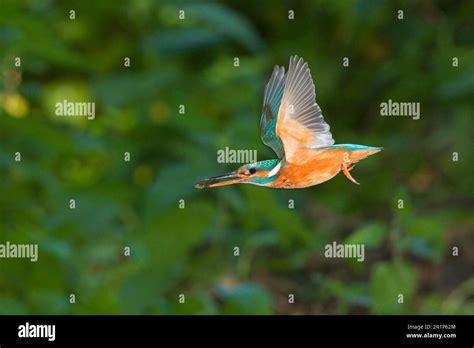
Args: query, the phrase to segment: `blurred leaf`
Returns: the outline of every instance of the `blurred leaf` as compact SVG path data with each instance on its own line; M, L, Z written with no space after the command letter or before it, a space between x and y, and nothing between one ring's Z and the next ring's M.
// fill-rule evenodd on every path
M256 284L247 283L245 284L241 284L233 288L221 289L220 290L224 302L222 312L223 314L242 315L246 315L257 314L261 315L270 314L273 312L271 299L265 290Z
M434 219L426 218L417 218L408 225L407 235L403 237L400 243L401 250L406 250L411 252L417 256L429 259L436 262L440 262L442 258L446 245L443 229L440 223Z
M416 276L415 272L409 264L402 262L392 264L386 263L380 263L375 265L372 271L370 282L372 302L370 311L374 314L402 314L411 312L411 306L416 289ZM399 303L399 295L403 295L403 303Z
M186 21L182 21L183 27L176 29L168 29L162 30L146 38L143 46L147 48L155 48L160 54L173 54L184 53L197 49L202 50L228 40L233 40L250 50L255 52L261 50L264 46L262 41L248 20L234 10L228 7L218 3L201 3L197 4L189 4L185 7ZM167 12L164 16L170 15Z
M186 275L185 266L191 262L190 251L202 240L213 217L213 208L203 201L198 201L193 204L188 203L185 209L181 209L176 205L175 210L162 217L157 216L146 225L146 234L141 237L141 250L148 250L142 265L144 266L124 281L123 287L120 298L125 310L151 311L156 309L168 311L170 309L163 305L164 300L160 298L167 289L176 285L177 281Z
M218 314L218 310L216 305L213 301L207 294L201 292L185 293L185 303L181 304L176 298L173 302L173 310L170 311L170 313L181 315L187 314L194 315L199 315Z
M162 54L175 54L186 53L193 50L201 49L218 44L224 40L224 37L218 33L209 29L197 28L190 29L170 29L161 31L155 35L149 37L145 40L144 45L147 49L153 48L155 47L158 52Z
M363 244L366 248L370 249L379 247L383 242L387 232L386 228L381 224L377 223L373 223L361 227L354 232L346 239L344 243L349 244Z
M454 80L445 83L440 86L437 91L437 95L444 100L451 99L460 98L464 96L472 95L472 91L474 90L474 71L472 70L467 72L458 78Z
M0 299L0 311L4 316L5 314L12 315L25 315L30 314L28 309L26 305L22 303L22 302L10 297L2 296Z
M151 71L136 73L122 73L118 75L94 80L92 84L93 93L101 103L108 107L122 107L145 100L149 99L156 94L159 88L168 83L174 78L175 74L170 68L166 71L162 70L158 71Z
M234 10L228 7L218 3L202 3L198 4L192 4L187 7L191 15L208 24L214 30L230 38L234 39L242 45L253 51L258 51L263 47L263 43L249 21L243 16Z

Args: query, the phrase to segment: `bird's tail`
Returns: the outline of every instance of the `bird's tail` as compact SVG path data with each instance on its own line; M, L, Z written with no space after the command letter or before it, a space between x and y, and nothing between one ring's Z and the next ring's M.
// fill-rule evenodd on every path
M330 147L337 148L343 148L347 150L349 154L350 160L352 163L356 163L361 160L371 155L379 152L383 150L383 147L377 147L361 145L351 144L337 144Z
M384 148L380 147L376 147L360 145L350 144L339 144L331 146L331 147L345 150L344 158L341 164L341 169L345 176L352 182L356 184L359 184L351 175L349 172L353 169L355 164L361 160L375 153L379 152Z
M379 152L383 150L383 148L381 147L361 146L357 149L350 150L350 156L352 160L353 164L369 156Z

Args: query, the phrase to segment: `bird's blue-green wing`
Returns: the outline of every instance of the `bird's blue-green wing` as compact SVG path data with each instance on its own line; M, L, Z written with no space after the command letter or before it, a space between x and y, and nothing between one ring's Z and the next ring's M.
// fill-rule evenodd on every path
M284 158L284 152L283 143L276 133L276 125L280 106L283 95L285 83L285 71L284 67L275 66L271 78L265 87L263 107L260 124L261 132L261 138L264 144L270 147L277 155L279 159Z

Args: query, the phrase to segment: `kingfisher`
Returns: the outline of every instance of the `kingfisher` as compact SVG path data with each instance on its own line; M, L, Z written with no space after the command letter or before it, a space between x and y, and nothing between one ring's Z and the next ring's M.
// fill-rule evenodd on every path
M341 171L353 184L359 184L350 174L356 163L365 158L382 150L382 147L376 147L352 144L336 144L330 131L330 126L325 122L321 109L316 102L315 88L307 62L296 55L291 57L286 75L284 67L275 66L270 79L265 87L262 113L260 121L260 132L263 143L272 149L278 158L243 165L236 170L226 174L209 178L196 183L194 187L199 189L245 183L273 188L290 189L305 188L323 183L333 178Z

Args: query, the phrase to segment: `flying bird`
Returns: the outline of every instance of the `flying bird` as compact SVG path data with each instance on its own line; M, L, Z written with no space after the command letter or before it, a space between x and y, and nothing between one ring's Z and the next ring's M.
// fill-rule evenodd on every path
M195 184L194 188L216 187L244 183L275 188L295 189L308 187L320 184L331 179L341 171L352 183L359 184L350 174L356 163L365 158L382 150L382 148L362 145L348 144L336 144L330 131L330 127L325 121L320 108L316 102L315 88L307 63L297 56L291 56L288 71L285 75L285 67L275 66L269 82L265 86L263 107L260 124L261 138L264 144L270 147L276 154L278 159L265 160L244 165L232 172L203 180Z

